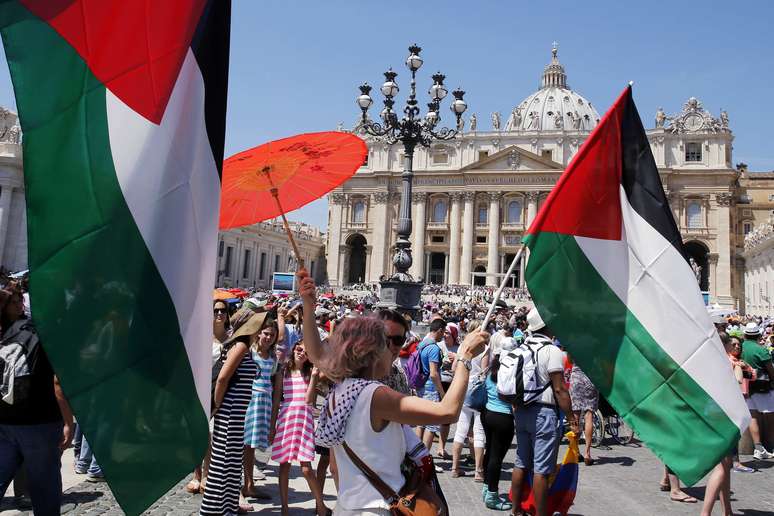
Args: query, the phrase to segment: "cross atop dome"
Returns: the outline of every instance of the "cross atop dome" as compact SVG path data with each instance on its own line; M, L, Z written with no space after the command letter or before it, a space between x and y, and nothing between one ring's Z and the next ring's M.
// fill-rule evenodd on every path
M552 55L551 62L546 66L542 75L541 88L552 87L558 87L568 89L566 78L566 74L563 67L558 60L558 44L555 40L552 44Z

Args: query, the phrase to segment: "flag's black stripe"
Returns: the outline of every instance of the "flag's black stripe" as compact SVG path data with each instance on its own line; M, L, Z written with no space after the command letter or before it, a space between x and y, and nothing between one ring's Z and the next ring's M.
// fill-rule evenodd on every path
M629 88L621 122L622 170L622 183L630 204L635 211L653 227L685 257L682 240L664 191L656 164L643 126L632 97L631 88Z
M192 41L191 46L203 77L205 88L205 119L207 132L219 175L221 174L224 149L228 79L230 34L231 0L209 0L204 9Z

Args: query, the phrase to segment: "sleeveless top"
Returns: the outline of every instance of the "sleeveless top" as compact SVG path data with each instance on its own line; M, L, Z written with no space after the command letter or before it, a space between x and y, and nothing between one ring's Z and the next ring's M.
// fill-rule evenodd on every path
M375 383L367 386L362 390L349 417L345 434L345 441L358 457L376 473L384 481L397 492L402 488L405 481L400 468L406 453L406 446L403 431L399 423L391 422L380 432L375 432L371 425L371 402L374 391L383 385ZM342 446L335 446L334 450L339 476L339 488L337 510L354 511L362 509L385 509L389 507L382 496L373 488L368 480L350 460ZM342 388L349 379L336 388Z

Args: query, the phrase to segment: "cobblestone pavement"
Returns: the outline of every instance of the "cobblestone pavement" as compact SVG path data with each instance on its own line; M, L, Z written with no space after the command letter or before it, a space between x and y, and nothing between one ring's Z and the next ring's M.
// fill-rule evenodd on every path
M662 466L646 448L639 446L615 446L607 449L601 448L593 451L598 462L590 467L581 465L579 488L571 515L624 515L649 516L662 514L675 515L699 515L701 504L683 504L670 501L668 493L659 492L658 484L662 474ZM732 473L733 506L736 514L747 516L774 516L774 461L751 461L747 463L760 469L754 474ZM106 484L91 484L83 482L65 492L63 514L92 516L121 514ZM481 485L472 481L472 470L468 470L470 476L453 479L449 474L450 462L441 461L440 465L446 470L439 477L451 509L451 514L470 516L497 513L486 509L481 501ZM178 516L197 514L201 497L186 494L183 480L145 514L155 516L169 515ZM298 469L294 467L290 486L291 515L311 514L314 506L303 478ZM257 483L271 493L275 502L279 499L276 476L277 466L271 465L268 472L268 480ZM507 491L509 484L509 468L515 452L511 448L503 469L500 486L501 492ZM279 514L279 509L275 505L254 503L255 514ZM29 514L11 509L11 497L6 497L0 507L2 515ZM326 486L326 500L331 508L336 504L333 483L329 477ZM685 491L701 500L704 495L705 480ZM720 514L719 505L714 514Z

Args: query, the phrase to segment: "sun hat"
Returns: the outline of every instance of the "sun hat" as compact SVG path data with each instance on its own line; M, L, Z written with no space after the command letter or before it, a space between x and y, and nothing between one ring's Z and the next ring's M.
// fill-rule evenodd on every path
M527 331L531 332L536 332L542 329L546 326L536 308L533 307L529 312L526 317L528 325Z
M242 324L237 327L232 335L227 340L222 343L224 347L239 339L241 337L250 336L260 331L264 326L268 315L265 311L260 313L253 313L250 317L246 318Z
M750 322L745 325L744 330L744 334L747 335L753 336L757 336L761 335L761 330L759 326L755 323L754 322Z

